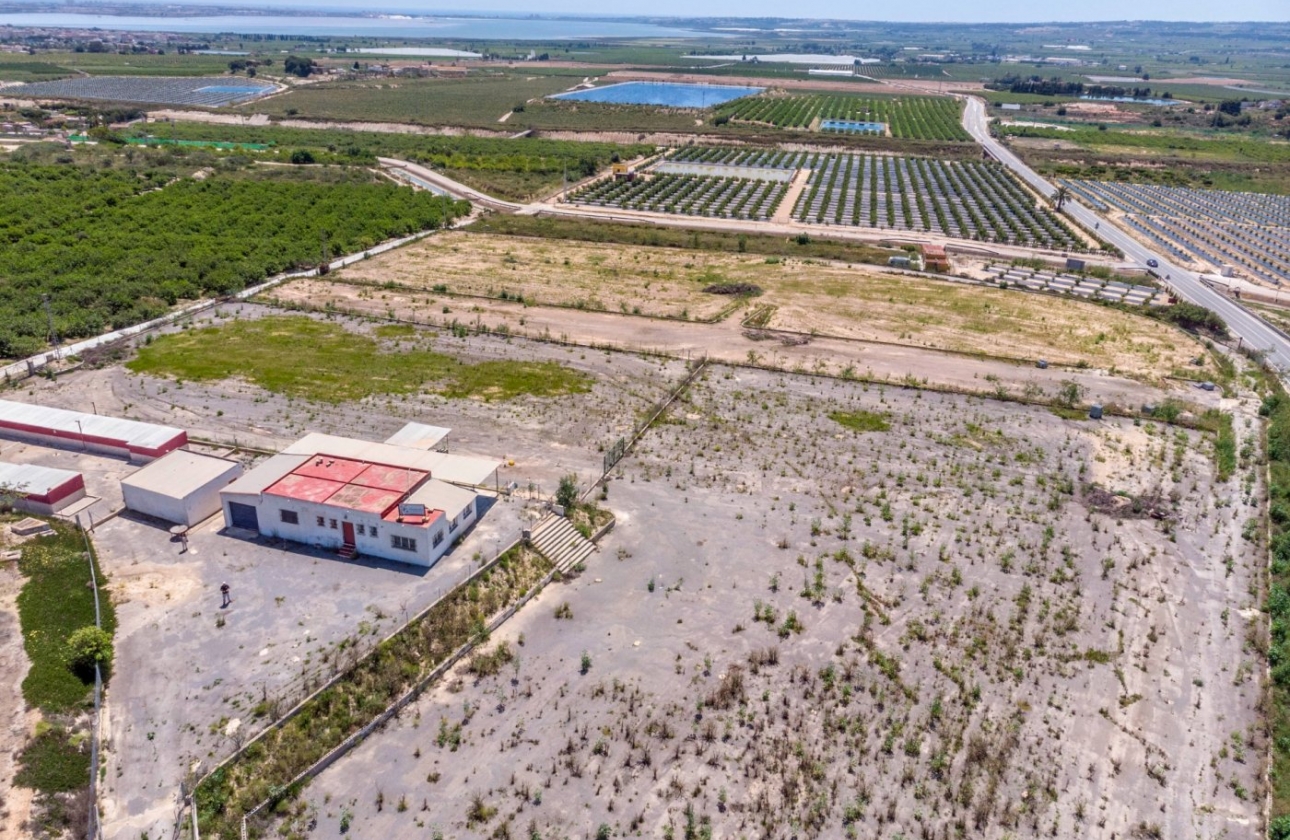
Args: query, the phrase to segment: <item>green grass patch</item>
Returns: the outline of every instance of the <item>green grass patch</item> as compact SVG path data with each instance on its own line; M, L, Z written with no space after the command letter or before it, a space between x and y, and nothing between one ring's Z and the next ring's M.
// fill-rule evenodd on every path
M31 662L31 669L21 685L26 702L47 712L65 711L82 706L91 696L93 680L86 681L71 670L66 642L71 633L82 627L94 624L94 591L89 587L90 569L85 557L85 541L80 531L73 526L57 521L51 523L56 533L23 543L19 569L27 579L17 600L26 653ZM101 574L95 567L99 585L103 628L110 634L116 629L114 611Z
M524 395L546 397L585 392L591 388L591 377L553 362L495 361L468 364L444 353L423 349L384 352L374 338L347 331L340 325L303 316L275 316L165 335L144 348L128 366L134 372L194 381L213 381L241 377L269 391L331 403L354 401L381 394L402 394L431 390L451 398L509 399Z
M440 393L447 398L481 398L487 400L505 400L524 395L550 397L590 391L591 379L585 374L552 362L486 361L462 367Z
M416 326L406 324L385 324L376 327L374 332L377 337L385 339L396 339L413 337L417 332Z
M87 786L89 782L90 764L89 746L86 738L73 735L61 726L53 726L36 735L20 754L18 760L20 768L13 781L18 786L34 789L43 793L55 793L75 791Z
M1214 443L1214 457L1218 482L1225 482L1234 474L1237 464L1236 436L1233 427L1233 419L1231 414L1223 412L1218 415L1216 435Z
M858 432L882 432L890 429L889 414L864 410L857 410L848 412L838 411L830 412L828 416L834 421L845 428Z

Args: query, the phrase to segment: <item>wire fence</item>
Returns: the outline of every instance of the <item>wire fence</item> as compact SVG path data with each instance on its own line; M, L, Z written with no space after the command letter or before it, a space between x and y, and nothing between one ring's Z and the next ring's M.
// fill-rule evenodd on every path
M231 764L267 735L283 726L302 711L319 695L347 676L363 659L383 644L425 618L446 596L489 570L506 554L524 541L522 529L504 545L500 544L492 559L480 562L477 567L464 569L460 577L449 583L435 588L433 601L382 637L372 635L366 644L355 640L348 645L345 658L333 657L326 667L305 670L275 693L271 708L278 708L291 697L300 698L281 716L271 716L271 721L248 741L236 743L234 751L216 764L192 785L184 785L181 793L190 812L191 827L194 840L199 840L195 798L196 790L219 770ZM359 741L352 737L323 758L328 764ZM177 833L183 821L182 810L177 818L175 828ZM251 817L263 807L263 803L245 816ZM246 837L246 818L243 818L242 835ZM313 778L302 774L301 778ZM370 733L369 726L363 730ZM458 655L450 661L457 661ZM428 684L428 677L422 683Z
M101 730L102 676L100 665L96 661L90 746L91 753L89 787L90 803L86 836L91 840L100 840L101 832L97 784L99 772L99 751ZM85 554L89 569L95 609L95 626L102 630L101 611L94 553L89 538L88 530L82 526L78 515L76 522L85 542L86 550Z

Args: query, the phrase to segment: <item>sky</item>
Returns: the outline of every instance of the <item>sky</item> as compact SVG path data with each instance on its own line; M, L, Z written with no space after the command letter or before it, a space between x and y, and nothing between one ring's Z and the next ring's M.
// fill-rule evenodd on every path
M433 13L451 9L491 13L615 15L666 15L690 17L800 17L903 22L1001 22L1155 20L1186 21L1290 21L1290 0L1075 0L1060 4L1040 5L1031 0L910 0L889 4L861 4L851 0L729 0L604 0L473 0L469 2L426 3L413 0L373 0L365 5L352 0L142 0L170 5L209 5L289 8L298 10L321 9Z

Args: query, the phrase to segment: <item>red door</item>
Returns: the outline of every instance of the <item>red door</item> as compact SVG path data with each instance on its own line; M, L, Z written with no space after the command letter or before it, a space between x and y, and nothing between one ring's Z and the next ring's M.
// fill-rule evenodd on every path
M354 525L350 522L347 521L342 523L343 531L343 544L347 546L355 546L355 538Z

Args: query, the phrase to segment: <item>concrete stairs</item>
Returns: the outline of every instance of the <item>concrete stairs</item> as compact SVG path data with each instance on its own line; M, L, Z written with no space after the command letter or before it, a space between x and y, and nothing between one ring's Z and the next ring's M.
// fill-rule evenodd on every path
M595 544L583 537L565 517L552 514L542 519L530 532L532 545L546 557L557 569L564 572L585 561L596 549Z

